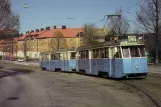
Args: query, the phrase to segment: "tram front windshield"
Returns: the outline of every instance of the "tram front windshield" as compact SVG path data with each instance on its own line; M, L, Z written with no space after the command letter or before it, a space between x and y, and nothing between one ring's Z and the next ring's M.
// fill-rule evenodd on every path
M145 50L144 46L127 46L129 47L125 46L127 47L122 47L122 54L124 58L135 57L145 57Z

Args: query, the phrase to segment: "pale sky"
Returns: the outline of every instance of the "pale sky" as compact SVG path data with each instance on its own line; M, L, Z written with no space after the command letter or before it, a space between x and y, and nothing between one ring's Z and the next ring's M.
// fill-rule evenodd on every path
M99 21L103 19L104 15L114 14L116 10L117 9L121 7L122 7L128 20L132 20L130 24L134 25L133 22L136 18L135 15L135 11L138 10L139 5L136 4L141 0L12 0L12 10L20 15L21 28L20 26L20 32L23 33L27 31L43 28L49 26L53 27L51 26L57 25L55 26L60 27L63 25L69 26L73 28L76 27L82 27L84 23L92 23L96 24L97 27L103 27L103 26L105 22L101 22ZM23 9L24 4L28 4L29 8L25 9L24 7ZM70 20L66 18L75 18L75 20Z

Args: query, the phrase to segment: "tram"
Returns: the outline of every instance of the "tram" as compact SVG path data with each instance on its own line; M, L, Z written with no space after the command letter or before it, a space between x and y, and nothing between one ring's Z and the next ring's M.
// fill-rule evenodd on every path
M43 70L52 71L56 71L71 72L76 70L76 52L74 48L71 48L67 49L61 49L57 51L51 52L44 52L40 53L40 68Z
M77 53L78 57L77 62L77 66L76 70L81 73L85 73L85 74L111 77L115 78L130 77L146 76L148 73L147 59L145 55L145 45L143 42L143 41L136 40L136 37L134 36L129 36L128 39L123 39L116 42L117 41L109 41L106 43L99 44L95 45L85 46L77 48Z

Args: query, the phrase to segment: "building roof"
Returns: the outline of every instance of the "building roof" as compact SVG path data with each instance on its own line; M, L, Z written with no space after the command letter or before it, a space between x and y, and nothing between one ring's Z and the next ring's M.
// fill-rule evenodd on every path
M80 28L68 28L64 29L59 28L55 29L47 30L43 33L41 34L36 38L52 38L56 36L56 32L60 31L63 35L65 38L73 37L77 37L78 33L84 31Z
M44 30L37 32L32 32L25 34L24 35L19 37L17 40L20 41L24 40L26 37L35 38L39 39L44 38L52 38L56 36L56 32L60 31L63 35L65 38L73 37L77 37L79 33L83 31L83 29L81 28L67 28L65 29L59 28L56 29Z

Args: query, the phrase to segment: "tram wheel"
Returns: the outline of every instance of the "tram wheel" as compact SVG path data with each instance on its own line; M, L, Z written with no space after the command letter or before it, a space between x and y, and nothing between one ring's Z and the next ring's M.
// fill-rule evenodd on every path
M41 68L41 71L45 71L47 69L45 68Z
M109 78L108 72L98 72L98 76L104 78Z

